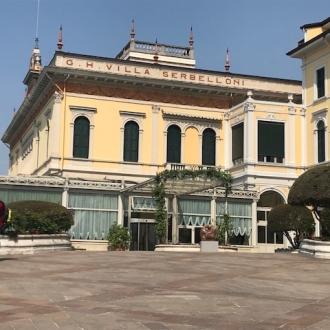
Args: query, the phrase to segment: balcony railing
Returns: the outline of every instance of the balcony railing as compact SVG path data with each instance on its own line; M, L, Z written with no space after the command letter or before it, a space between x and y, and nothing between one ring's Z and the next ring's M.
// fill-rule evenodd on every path
M165 168L169 170L201 170L213 168L220 168L217 166L205 165L191 164L167 163Z

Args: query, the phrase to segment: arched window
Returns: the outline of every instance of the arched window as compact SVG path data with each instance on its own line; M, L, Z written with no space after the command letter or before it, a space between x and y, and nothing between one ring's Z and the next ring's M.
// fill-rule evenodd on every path
M216 155L215 148L215 141L216 135L214 130L209 128L208 128L203 132L202 143L202 165L215 165L215 153Z
M167 162L178 163L182 162L181 161L181 128L176 125L172 125L168 128L167 133Z
M322 120L318 122L317 127L317 132L318 150L318 162L322 162L325 161L325 126L323 121Z
M137 162L138 162L139 139L139 127L137 123L133 121L130 121L125 124L124 133L124 161Z
M76 158L88 158L89 156L89 142L90 128L90 124L89 119L83 116L80 116L75 119L74 126L73 150L73 157Z

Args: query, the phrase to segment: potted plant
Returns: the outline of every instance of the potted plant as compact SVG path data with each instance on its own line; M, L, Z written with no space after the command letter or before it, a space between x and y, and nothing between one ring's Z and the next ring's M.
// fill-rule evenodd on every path
M129 246L131 239L131 233L128 227L123 227L120 225L115 224L110 227L109 232L107 237L108 241L109 250L120 251L125 251Z

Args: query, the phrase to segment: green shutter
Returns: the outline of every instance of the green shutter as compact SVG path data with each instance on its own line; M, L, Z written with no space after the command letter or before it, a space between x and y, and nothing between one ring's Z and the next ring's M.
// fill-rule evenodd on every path
M216 135L213 129L208 128L203 132L202 143L202 164L205 165L215 165L215 141Z
M316 72L317 78L316 76L317 84L317 90L318 98L325 96L325 69L324 67L319 69Z
M232 127L232 159L233 161L237 159L243 158L244 146L244 127L243 123L242 123Z
M280 157L284 158L285 151L284 142L284 123L270 122L262 121L258 121L258 155L263 156Z
M167 162L176 163L180 163L181 161L181 129L176 125L172 125L168 128L167 135Z
M325 122L321 121L317 124L317 128L318 146L318 162L321 162L325 161L325 130L324 123Z
M85 117L81 116L76 119L74 125L74 129L73 150L73 157L78 158L88 158L89 154L89 135L90 125L89 120Z
M129 121L131 122L126 123L124 131L124 161L137 162L138 162L138 158L139 138L139 128L138 124L133 121Z

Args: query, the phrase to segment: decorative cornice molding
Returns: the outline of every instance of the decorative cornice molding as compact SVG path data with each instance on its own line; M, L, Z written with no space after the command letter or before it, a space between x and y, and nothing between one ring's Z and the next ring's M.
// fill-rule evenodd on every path
M66 91L79 94L94 95L127 99L133 99L158 103L166 103L213 108L224 109L229 109L229 100L213 99L209 97L202 97L190 95L181 95L168 92L148 91L136 89L127 89L108 86L96 85L89 85L81 83L66 83ZM60 81L58 85L62 88Z

